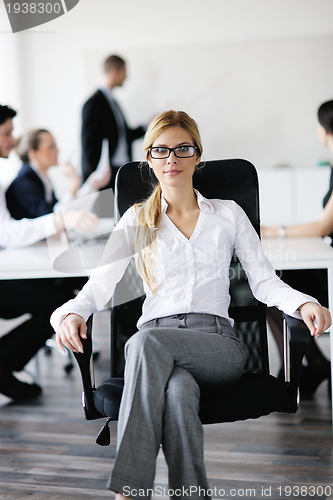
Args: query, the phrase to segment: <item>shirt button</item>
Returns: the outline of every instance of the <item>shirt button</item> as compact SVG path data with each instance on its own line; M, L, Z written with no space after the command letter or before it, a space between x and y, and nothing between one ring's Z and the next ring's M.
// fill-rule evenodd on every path
M182 320L183 318L184 320L184 314L179 314L178 317L178 319Z
M184 329L185 327L185 325L179 325L178 328Z

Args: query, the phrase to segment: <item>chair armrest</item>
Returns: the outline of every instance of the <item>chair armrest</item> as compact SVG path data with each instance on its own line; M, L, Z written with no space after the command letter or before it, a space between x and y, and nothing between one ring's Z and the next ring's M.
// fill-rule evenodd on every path
M303 321L292 317L282 313L282 317L285 325L285 354L284 358L285 380L289 384L288 407L288 411L293 412L297 411L299 400L299 386L301 373L302 361L311 337L310 331Z
M104 417L97 409L96 409L93 396L95 388L95 384L93 370L93 360L92 353L93 355L92 340L92 317L90 317L87 322L87 339L82 339L84 353L73 353L79 367L81 374L83 388L82 403L84 413L87 420L91 420Z

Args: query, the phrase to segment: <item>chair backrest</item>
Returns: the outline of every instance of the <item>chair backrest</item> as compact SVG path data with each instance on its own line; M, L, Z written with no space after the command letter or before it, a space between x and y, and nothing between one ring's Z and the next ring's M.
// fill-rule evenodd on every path
M202 195L208 198L228 199L236 201L243 209L258 233L260 224L259 215L259 198L257 173L254 166L246 160L240 159L228 159L222 160L207 161L205 164L200 164L198 169L193 176L194 187L198 189ZM116 220L123 215L126 210L136 202L145 200L151 190L152 183L156 182L156 178L147 163L132 162L125 165L119 170L116 181L115 198L115 210L119 209L116 215Z
M258 180L255 168L250 162L240 159L207 161L194 175L194 185L204 197L209 198L228 199L236 201L244 210L258 234L260 229ZM235 328L238 335L244 342L248 352L248 363L245 371L255 373L269 373L266 322L265 307L254 298L247 281L245 274L236 258L233 258L230 268L230 288L231 302L228 314L235 320ZM136 330L136 323L141 313L141 309L144 298L141 280L138 276L132 263L121 281L117 286L114 296L114 304L111 308L111 377L123 377L124 360L123 355L123 347L125 342ZM115 194L115 221L119 220L126 210L135 203L145 200L150 194L154 177L152 170L146 163L132 162L121 167L117 174ZM123 296L125 290L128 298L128 287L132 290L133 299L124 303L119 296Z

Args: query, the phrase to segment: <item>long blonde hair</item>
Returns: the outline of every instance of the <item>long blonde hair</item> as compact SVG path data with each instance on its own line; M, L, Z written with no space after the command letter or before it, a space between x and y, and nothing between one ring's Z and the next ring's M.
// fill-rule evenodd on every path
M137 270L142 279L146 281L149 287L154 294L157 292L157 285L152 272L152 259L154 252L154 242L156 238L156 232L159 227L162 215L162 209L161 196L162 192L160 184L156 184L152 193L144 203L134 205L138 219L138 229L136 237L136 247L135 262ZM200 157L203 150L199 131L196 123L186 112L170 110L163 113L154 118L149 125L144 139L143 148L147 162L150 158L150 149L157 138L165 129L172 127L180 127L187 131L191 137Z

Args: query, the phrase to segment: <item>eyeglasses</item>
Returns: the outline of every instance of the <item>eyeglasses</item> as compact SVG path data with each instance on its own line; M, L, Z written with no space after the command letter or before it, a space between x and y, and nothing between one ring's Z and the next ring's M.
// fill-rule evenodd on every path
M153 147L148 150L152 159L165 159L169 157L172 151L177 158L189 158L194 156L197 149L197 147L188 145L179 146L174 148L162 147Z

